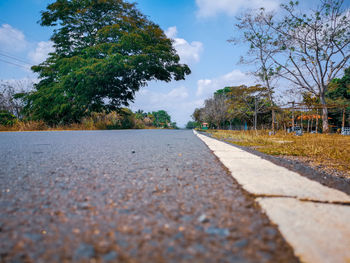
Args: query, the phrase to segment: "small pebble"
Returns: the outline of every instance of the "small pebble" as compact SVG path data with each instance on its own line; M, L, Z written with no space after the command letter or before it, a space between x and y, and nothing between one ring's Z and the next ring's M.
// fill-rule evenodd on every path
M198 221L201 223L205 223L210 221L209 220L206 216L207 215L203 214L202 215L198 217Z

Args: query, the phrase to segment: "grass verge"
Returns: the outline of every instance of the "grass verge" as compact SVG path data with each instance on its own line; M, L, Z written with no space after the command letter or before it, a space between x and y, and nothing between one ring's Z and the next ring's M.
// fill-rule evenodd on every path
M250 147L263 153L289 158L296 158L311 165L311 166L322 169L328 172L333 170L341 172L342 176L350 178L350 136L344 136L337 134L305 134L302 136L296 136L293 134L287 134L282 131L270 136L267 131L238 131L216 130L208 130L214 137L237 145Z

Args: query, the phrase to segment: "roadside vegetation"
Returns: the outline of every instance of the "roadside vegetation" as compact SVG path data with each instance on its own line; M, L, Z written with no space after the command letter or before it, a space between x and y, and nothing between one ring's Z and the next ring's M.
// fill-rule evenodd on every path
M239 64L248 64L252 66L251 74L257 84L253 85L241 85L222 87L204 102L203 107L195 109L192 115L193 121L188 122L187 127L208 130L214 137L237 145L249 147L263 153L299 161L333 175L350 178L350 135L350 121L350 20L349 11L342 0L321 0L313 10L301 10L298 0L283 3L278 13L269 12L262 8L251 12L242 13L239 17L235 34L229 41L235 45L249 44L248 51L239 60ZM280 86L289 86L283 91Z
M306 134L302 136L296 136L293 134L280 131L273 135L269 135L269 132L261 130L257 131L241 131L219 130L208 130L214 137L237 145L249 147L263 153L293 159L297 159L308 164L317 169L322 169L329 173L334 174L334 171L341 171L341 175L350 179L350 139L349 137L336 134Z
M29 89L19 89L13 88L13 83L0 83L2 87L0 95L1 125L0 130L83 129L117 129L153 127L175 128L176 124L172 122L169 115L163 110L149 113L137 112L133 113L127 107L134 101L135 93L152 81L156 80L166 82L184 80L191 72L188 66L180 62L180 58L175 49L172 40L167 37L162 29L137 9L136 4L121 0L106 0L102 1L88 0L64 1L58 0L49 4L46 9L41 12L41 17L39 22L41 26L55 28L51 37L55 49L44 62L31 68L39 76L37 83L33 83Z
M193 121L188 123L187 128L208 129L214 137L242 146L246 146L267 154L300 161L318 169L325 170L330 174L342 176L350 178L350 135L350 122L350 69L349 64L350 54L350 18L342 0L325 0L319 2L314 10L302 10L297 0L282 4L278 14L261 9L241 14L236 25L236 34L229 41L236 45L249 43L248 52L240 58L239 64L249 64L255 69L250 72L257 84L222 87L206 100L203 107L195 109L192 115ZM288 87L283 93L279 87L281 82Z
M249 50L240 58L239 63L251 65L252 69L250 73L257 84L253 85L240 84L242 85L223 87L215 92L212 97L206 100L203 107L195 110L192 118L199 124L205 122L212 128L220 129L224 128L235 129L271 129L273 132L299 126L301 130L327 133L336 131L341 128L346 126L350 127L350 70L349 66L350 54L350 21L349 10L344 4L344 0L320 0L313 10L302 10L298 1L283 2L278 13L268 12L263 8L241 14L235 27L235 34L229 41L235 45L245 45ZM288 87L283 94L280 86Z
M141 110L134 112L127 108L123 108L118 111L114 111L109 113L103 112L98 113L96 112L91 113L89 117L85 117L78 123L70 123L53 125L49 125L41 120L36 121L24 118L18 118L13 114L6 110L0 110L0 131L35 131L58 130L97 130L120 129L155 129L159 128L178 129L176 123L171 121L170 115L165 110L156 111L147 113Z

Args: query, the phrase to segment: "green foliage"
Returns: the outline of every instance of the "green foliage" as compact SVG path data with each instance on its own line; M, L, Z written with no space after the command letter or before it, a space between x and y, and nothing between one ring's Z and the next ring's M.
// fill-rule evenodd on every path
M350 104L350 67L346 69L345 68L344 75L341 79L334 79L330 84L328 87L328 92L327 90L326 97L329 99L334 102L337 102L341 104Z
M303 99L303 103L305 103L309 108L313 108L311 107L320 103L319 98L318 98L313 94L309 92L303 92L302 95Z
M232 116L241 120L251 122L254 115L255 109L259 113L263 113L268 112L271 106L269 98L269 91L264 87L260 85L250 86L240 85L242 86L238 86L230 87L230 92L226 93L229 99L229 111Z
M192 115L195 122L188 124L190 128L194 124L200 125L201 122L208 122L210 127L222 128L227 127L232 128L232 126L240 126L246 123L253 124L254 122L255 112L256 116L257 124L265 124L271 121L271 108L275 106L271 101L269 97L270 93L269 89L260 85L250 86L243 85L239 86L226 87L215 92L213 98L206 100L204 107L199 109L197 108Z
M225 87L225 88L217 90L214 94L214 96L216 95L220 95L222 94L227 95L230 91L231 93L231 87Z
M10 126L14 125L17 121L17 119L14 115L9 112L5 110L0 110L0 125L6 126Z
M21 96L26 103L24 110L25 114L34 120L41 119L51 124L79 122L82 118L92 112L114 111L133 100L135 92L152 80L171 81L172 79L181 80L191 72L188 66L179 63L179 58L171 42L160 28L137 10L134 5L120 0L58 0L48 6L46 11L42 12L41 25L55 27L51 40L54 41L55 53L51 53L48 59L40 65L32 67L33 71L39 74L41 80L35 87L35 91Z
M188 121L188 123L186 125L186 129L191 129L198 128L200 127L200 123L199 123L195 121Z
M80 123L61 124L48 126L45 122L41 121L19 120L8 111L0 110L0 131L13 131L46 130L96 130L119 129L133 129L156 128L153 124L153 116L150 112L148 114L141 110L134 112L127 108L122 108L117 111L105 112L93 112L83 118ZM176 122L169 122L165 125L160 125L159 127L178 129ZM161 111L160 116L164 115L165 111ZM169 120L170 116L168 115L167 119Z
M153 118L153 124L155 127L159 127L168 128L169 126L168 124L172 125L171 124L171 118L169 114L165 111L164 110L160 110L156 112L152 112ZM175 125L176 127L176 124Z
M135 112L135 118L141 120L143 120L146 116L147 118L147 112L146 114L143 110L139 110Z
M328 89L326 96L327 102L330 104L335 104L340 106L336 111L330 111L329 115L332 119L333 124L338 127L342 126L343 118L343 114L350 112L350 67L344 70L344 77L335 79L329 84ZM350 115L348 119L350 126ZM343 124L347 126L346 123ZM345 110L345 112L342 111Z

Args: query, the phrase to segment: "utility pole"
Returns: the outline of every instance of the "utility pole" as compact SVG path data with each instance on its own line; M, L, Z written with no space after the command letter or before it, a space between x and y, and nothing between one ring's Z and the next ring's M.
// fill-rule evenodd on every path
M291 102L292 104L292 129L294 132L294 128L295 116L295 101Z
M272 131L274 135L275 133L275 111L273 107L272 112ZM274 105L273 106L274 108Z
M257 130L257 103L256 96L254 97L255 101L255 105L254 120L254 129Z

